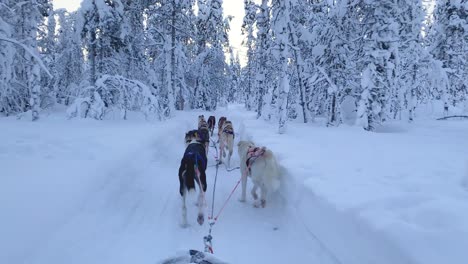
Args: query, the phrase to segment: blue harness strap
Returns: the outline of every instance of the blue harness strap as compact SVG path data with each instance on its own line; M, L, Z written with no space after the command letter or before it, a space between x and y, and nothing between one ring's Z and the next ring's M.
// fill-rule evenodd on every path
M204 166L206 163L206 162L203 158L199 153L195 153L190 151L185 154L184 157L193 159L195 162L195 166L199 166L198 160L200 160L201 162L200 166L201 164L204 168Z

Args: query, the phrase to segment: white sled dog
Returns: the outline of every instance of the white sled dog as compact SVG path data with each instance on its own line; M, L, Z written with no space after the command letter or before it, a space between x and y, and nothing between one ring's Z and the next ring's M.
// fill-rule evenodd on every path
M225 158L227 153L228 154L227 161L227 165L228 169L230 166L230 162L233 151L234 139L234 131L233 126L231 121L225 121L223 125L223 128L220 134L220 140L219 138L220 144L220 161L223 162L223 158Z
M250 141L240 141L238 144L238 151L240 159L240 166L242 177L242 195L240 199L241 203L246 201L247 176L250 176L254 185L251 191L251 193L255 201L254 206L257 207L266 207L266 195L275 191L280 187L280 173L278 164L274 156L272 151L264 147L256 147L254 143ZM258 200L257 189L261 189L260 200Z

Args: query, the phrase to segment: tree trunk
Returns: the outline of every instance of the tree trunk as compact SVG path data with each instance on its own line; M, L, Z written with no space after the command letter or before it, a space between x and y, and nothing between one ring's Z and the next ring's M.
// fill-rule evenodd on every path
M303 76L303 62L301 54L295 49L299 47L297 37L292 31L292 28L290 23L288 23L288 28L290 36L290 40L291 39L293 43L291 44L296 48L294 49L293 50L293 55L295 60L295 64L297 73L299 87L300 95L300 101L299 106L300 104L302 109L303 115L303 119L304 123L308 123L308 118L306 109L305 90L304 86L305 86L303 82L305 78Z
M176 78L177 65L176 64L176 52L175 48L176 40L176 20L177 16L176 9L176 1L172 0L171 29L171 42L172 46L171 51L171 82L173 94L176 95L176 109L179 110L183 110L184 107L182 91L181 91L180 87L177 87Z
M266 55L267 43L268 19L269 15L268 10L268 0L262 0L261 9L258 21L257 20L257 25L259 28L259 38L260 42L259 51L260 51L259 58L260 58L258 66L259 68L258 70L259 72L256 79L256 84L258 93L257 106L257 119L261 117L264 100L265 93L265 89L264 85L266 77L266 67L267 59Z
M336 121L336 92L333 92L331 96L331 102L330 117L329 121L327 125L330 126L334 125Z

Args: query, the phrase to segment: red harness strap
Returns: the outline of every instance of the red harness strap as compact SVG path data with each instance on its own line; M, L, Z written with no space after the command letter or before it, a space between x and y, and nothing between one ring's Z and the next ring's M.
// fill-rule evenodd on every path
M248 170L250 170L251 165L255 162L256 159L260 157L265 153L266 149L266 147L250 147L247 152L247 156L246 165Z

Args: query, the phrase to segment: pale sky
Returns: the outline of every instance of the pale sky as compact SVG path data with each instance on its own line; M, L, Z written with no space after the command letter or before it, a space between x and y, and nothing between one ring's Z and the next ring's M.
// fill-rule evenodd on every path
M242 40L241 31L241 27L244 14L244 5L243 0L223 0L223 7L225 16L229 15L234 16L233 20L231 22L231 30L229 36L231 45L234 49L234 51L239 53L240 58L243 65L245 62L245 56L246 52L241 46ZM54 5L54 9L65 8L69 11L74 11L78 9L82 1L80 0L53 0Z

